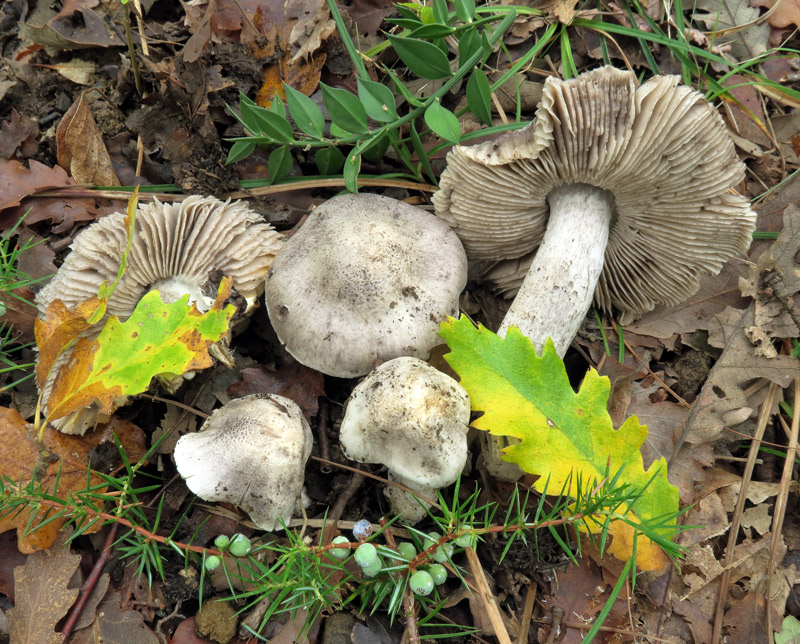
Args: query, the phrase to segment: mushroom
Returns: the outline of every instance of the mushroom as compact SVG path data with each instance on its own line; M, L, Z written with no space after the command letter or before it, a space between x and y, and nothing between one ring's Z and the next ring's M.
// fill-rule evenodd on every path
M313 441L311 430L298 405L288 398L271 394L253 394L232 400L212 413L197 433L186 434L179 439L174 450L174 458L178 471L191 491L206 501L229 502L245 510L260 529L271 531L290 521L302 491L305 465L310 455Z
M378 366L356 386L348 400L340 431L340 442L346 457L362 463L379 463L388 467L390 480L409 488L417 496L436 499L437 490L454 482L464 468L467 458L467 434L470 415L470 402L466 391L453 379L421 360L411 357L399 357ZM420 502L403 490L390 486L384 491L393 510L410 523L416 523L424 517L430 504Z
M514 259L538 249L525 279L498 333L504 335L511 324L519 327L539 351L550 336L559 355L564 354L593 301L605 311L616 309L623 324L653 309L657 303L675 305L696 291L702 274L719 272L725 260L748 249L756 219L748 199L731 191L745 174L723 121L698 91L679 85L677 76L655 76L637 88L634 73L605 67L566 81L549 77L534 121L524 128L476 146L453 148L433 201L438 215L450 224L462 240L470 260Z
M266 304L274 329L289 353L303 364L332 376L354 377L366 374L378 363L400 356L428 357L431 348L438 343L439 322L458 311L458 298L467 280L467 260L458 237L437 217L403 202L374 194L335 196L313 211L302 226L286 243L269 270L266 286Z
M111 314L124 321L131 315L140 299L150 290L158 290L165 302L174 302L187 293L200 311L207 311L213 303L213 294L204 291L211 273L221 274L232 278L233 286L246 301L248 311L255 306L271 261L282 244L283 237L243 202L223 202L212 197L191 196L180 203L170 204L157 201L140 205L136 215L134 235L123 276L109 300L104 318L84 333L85 337L96 338ZM55 276L36 296L40 316L45 317L49 303L59 298L69 309L96 295L102 282L112 283L116 278L127 243L126 214L114 213L94 222L76 237L69 254ZM82 434L98 420L95 407L53 423L64 433ZM46 401L58 368L68 361L71 351L64 351L45 382L43 397Z

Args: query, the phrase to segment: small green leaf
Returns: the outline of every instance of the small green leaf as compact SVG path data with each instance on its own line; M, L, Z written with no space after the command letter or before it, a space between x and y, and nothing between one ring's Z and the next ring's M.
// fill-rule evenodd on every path
M451 75L449 62L446 54L434 44L425 41L408 39L387 34L387 38L404 64L417 76L428 79L437 79L446 77Z
M398 118L395 99L390 89L383 84L373 81L359 78L357 81L358 85L359 98L369 117L380 122L387 123L392 122Z
M286 119L286 108L284 103L277 93L273 98L268 110L269 111L278 115L285 119Z
M475 9L476 9L474 0L455 0L455 6L456 14L459 20L464 23L471 23L475 14Z
M437 23L431 23L433 24L424 25L412 31L406 38L424 39L441 38L449 35L455 32L455 29L446 25Z
M320 82L324 103L333 122L347 132L353 133L364 134L368 132L366 111L364 107L356 96L347 90L334 88Z
M486 73L480 69L475 69L472 73L467 83L466 92L467 101L469 108L478 119L487 125L491 125L491 91L489 82Z
M409 122L409 133L413 148L421 164L422 168L434 184L436 183L436 178L431 166L430 161L425 150L418 132L414 121Z
M800 622L794 617L789 615L784 618L782 624L782 628L781 632L774 635L775 644L797 644L800 640Z
M412 30L417 28L423 25L423 22L416 17L412 18L387 18L386 22L400 27L406 29Z
M391 143L391 138L389 133L384 133L379 136L373 138L370 145L362 149L362 156L370 162L377 163L383 160L386 151Z
M343 177L345 182L345 186L347 190L353 193L358 193L358 187L357 178L360 171L361 161L361 157L356 148L354 148L349 154L345 162L343 173Z
M226 163L228 165L235 163L251 155L255 148L255 142L251 141L235 141L229 152Z
M458 46L459 58L459 65L464 65L482 46L480 35L475 27L470 27L463 32L459 40Z
M269 157L268 162L269 181L271 185L288 175L292 168L293 160L289 148L283 146L272 151Z
M337 173L342 167L345 161L344 156L338 148L334 147L320 148L316 153L315 158L315 162L321 175L331 175Z
M299 129L310 136L319 139L323 137L324 129L324 117L321 110L313 100L301 92L284 83L289 111Z
M442 138L455 144L459 143L461 134L458 119L453 112L442 106L438 99L425 110L424 118L427 125L438 135Z
M256 129L255 133L265 136L279 143L291 143L293 140L293 134L291 126L285 118L275 113L260 107L254 107L243 103L241 106L243 120L249 123L254 123Z
M447 4L446 0L433 0L433 14L436 21L443 24L448 24L448 15Z
M239 95L240 103L245 103L251 106L256 107L257 105L254 101L245 95L244 93L240 91Z

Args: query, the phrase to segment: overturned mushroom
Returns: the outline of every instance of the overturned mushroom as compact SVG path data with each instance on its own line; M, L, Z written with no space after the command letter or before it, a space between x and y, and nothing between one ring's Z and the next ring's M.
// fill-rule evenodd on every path
M453 379L419 359L401 356L375 368L353 391L348 401L340 432L340 442L347 457L358 462L384 464L389 470L389 479L405 486L421 496L433 499L437 498L437 490L454 482L464 467L467 457L467 434L470 415L470 403L466 391ZM425 508L407 493L395 487L388 487L385 492L393 510L409 522L416 523L426 515Z
M99 334L108 316L113 315L124 321L131 315L140 299L150 290L158 290L165 302L174 302L187 293L200 311L207 311L213 302L213 293L206 288L211 273L221 274L232 278L233 286L246 301L248 310L254 306L263 287L263 281L275 254L281 246L284 238L243 202L223 202L211 197L194 196L173 204L155 202L140 205L136 215L134 235L124 274L108 303L105 317L83 335L91 338ZM96 295L101 284L114 282L127 244L125 213L114 213L99 220L80 233L71 246L71 251L55 276L36 296L40 316L44 317L49 303L59 298L69 309ZM90 408L54 423L64 433L82 434L98 420L96 408ZM56 372L68 359L70 354L67 350L60 356L45 385L43 398L46 402Z
M310 455L313 441L310 428L299 407L288 398L269 394L254 394L233 400L215 411L196 433L186 434L178 440L174 452L175 465L191 491L204 500L231 503L246 511L260 529L271 531L290 521L302 491L305 465Z
M353 377L365 374L379 362L401 356L427 357L431 348L438 343L439 323L448 316L457 314L459 294L466 284L466 257L457 236L440 219L406 203L378 195L364 194L337 196L317 208L277 255L267 276L266 303L273 327L289 353L303 364L333 376Z
M658 303L677 304L696 291L701 275L718 272L727 259L748 249L756 217L747 199L731 191L745 174L722 119L697 91L679 84L676 76L655 76L637 88L634 74L606 67L567 81L548 78L535 120L525 128L473 147L457 147L451 152L434 203L438 214L458 233L471 260L518 258L538 248L527 275L500 329L501 335L514 324L540 349L549 336L563 356L593 300L606 311L616 309L623 324L652 309Z

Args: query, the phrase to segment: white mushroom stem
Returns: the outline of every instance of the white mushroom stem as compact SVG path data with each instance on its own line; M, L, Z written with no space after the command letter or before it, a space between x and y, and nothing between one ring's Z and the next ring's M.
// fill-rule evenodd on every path
M587 184L570 184L555 189L548 195L549 217L543 240L537 251L528 273L498 332L504 338L510 325L517 326L524 335L530 338L539 354L548 337L552 338L557 354L563 357L591 305L596 285L602 271L614 205L613 196L609 192Z

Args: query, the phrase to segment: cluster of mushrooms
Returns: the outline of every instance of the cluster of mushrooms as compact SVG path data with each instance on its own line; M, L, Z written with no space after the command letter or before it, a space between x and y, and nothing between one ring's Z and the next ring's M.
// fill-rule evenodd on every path
M208 275L229 275L249 314L263 288L270 320L282 344L298 361L333 377L364 377L349 397L339 435L344 454L354 461L387 465L393 486L386 491L392 509L413 524L425 515L424 499L435 498L437 490L454 482L466 464L470 404L466 391L454 380L426 363L442 320L456 314L469 271L506 294L518 292L499 333L517 325L539 351L549 336L562 356L592 303L628 322L660 304L678 304L697 289L700 276L718 272L726 260L747 250L756 219L748 200L733 191L745 174L722 120L701 95L668 76L655 77L638 86L632 73L605 67L566 81L548 78L535 119L527 127L473 147L454 147L433 200L437 216L402 202L372 194L337 196L316 209L288 241L243 204L193 196L176 205L154 203L140 207L127 269L106 313L126 319L146 292L156 289L167 302L188 294L201 311L209 307L214 293ZM230 502L245 510L260 528L271 531L291 519L302 490L304 469L312 447L311 429L295 402L277 395L257 394L234 400L214 412L198 432L180 437L173 455L190 489L205 500ZM55 297L72 306L94 295L102 281L114 280L127 241L123 214L107 216L80 233L56 277L36 297L41 314ZM63 420L58 429L80 434L99 419L93 410ZM102 321L86 335L99 333Z

